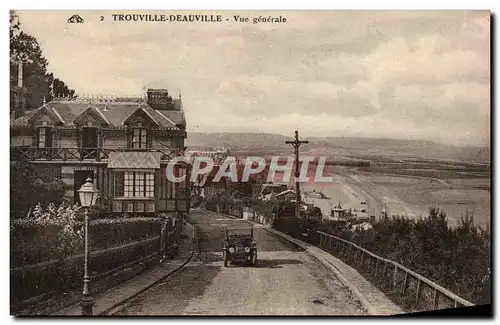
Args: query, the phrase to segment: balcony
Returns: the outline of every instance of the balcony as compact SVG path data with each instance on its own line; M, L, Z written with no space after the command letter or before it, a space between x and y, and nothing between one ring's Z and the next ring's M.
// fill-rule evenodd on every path
M167 152L162 150L152 149L140 149L118 148L47 148L25 147L11 147L10 158L12 160L20 160L25 159L31 161L98 161L96 162L104 161L108 161L110 152L160 152L162 153L161 160L169 160L172 155L172 152Z

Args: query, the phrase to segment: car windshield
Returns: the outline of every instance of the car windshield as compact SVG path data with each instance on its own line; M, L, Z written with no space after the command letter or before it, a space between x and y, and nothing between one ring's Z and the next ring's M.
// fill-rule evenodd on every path
M251 237L252 235L252 230L250 229L227 229L227 236L230 238L240 238Z

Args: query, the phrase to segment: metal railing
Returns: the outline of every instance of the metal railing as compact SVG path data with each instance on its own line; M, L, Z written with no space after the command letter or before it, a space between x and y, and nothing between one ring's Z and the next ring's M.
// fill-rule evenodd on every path
M379 256L349 241L320 231L308 230L309 234L320 248L329 253L342 260L356 269L364 276L371 280L372 283L380 287L390 297L400 302L405 309L413 311L423 311L450 308L454 308L464 306L474 306L474 304L460 297L430 280L398 263Z
M171 154L158 149L114 148L92 148L88 147L72 148L59 148L53 147L49 148L23 147L11 146L11 160L24 159L32 161L36 160L59 161L76 161L91 160L100 161L109 159L110 152L144 151L147 152L161 152L162 154L161 160L168 160Z

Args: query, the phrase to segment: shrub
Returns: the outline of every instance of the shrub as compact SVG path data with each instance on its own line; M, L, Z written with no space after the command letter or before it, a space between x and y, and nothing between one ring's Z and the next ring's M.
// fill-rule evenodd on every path
M54 178L50 178L50 176L42 175L42 178L38 176L30 163L24 160L10 161L10 208L11 218L21 218L25 216L31 208L33 208L39 201L43 204L48 204L51 202L61 203L65 191L64 184L61 179Z
M383 217L375 221L372 229L353 232L348 230L339 222L326 221L316 224L307 223L299 219L276 219L274 227L293 236L299 237L307 228L323 231L350 241L373 252L378 255L392 260L401 264L470 301L477 304L490 303L490 293L489 288L491 280L490 259L491 239L489 229L483 229L475 226L471 217L465 216L455 228L449 227L445 212L432 207L427 216L419 219L406 218L401 216Z
M105 248L131 242L140 240L149 237L160 236L163 219L158 217L130 217L128 218L102 219L92 220L89 226L89 236L90 244L93 249Z
M49 204L44 210L39 203L28 218L11 220L10 228L11 240L11 298L14 302L32 297L55 290L59 292L80 286L83 274L84 225L80 206L69 206L64 203L57 207L53 204ZM97 275L136 261L154 253L159 253L161 240L152 240L140 244L123 246L126 244L148 238L160 236L166 215L162 213L156 217L147 218L141 217L135 217L91 220L89 224L89 236L91 252L89 264L91 275ZM111 247L120 247L117 249L108 249ZM41 264L50 260L54 262Z
M11 267L34 264L55 259L62 259L84 251L84 224L80 206L72 206L62 203L57 210L52 203L44 211L39 203L29 218L11 220ZM162 217L133 217L128 218L98 219L89 221L89 240L91 249L100 249L140 240L152 236L160 236L162 224Z
M58 208L53 204L49 204L46 210L42 209L41 205L37 204L32 213L28 218L11 220L10 232L11 254L11 267L34 264L55 259L61 259L83 250L83 237L84 233L83 224L78 220L77 216L80 212L79 206L70 206L63 202Z
M84 256L81 254L72 258L49 264L43 266L39 265L33 267L11 270L10 278L11 296L11 304L52 291L59 292L66 292L73 289L81 288L84 271ZM91 253L89 261L89 272L92 277L115 269L138 260L159 251L159 241L155 240L137 245L121 247L117 250L100 252L99 254Z

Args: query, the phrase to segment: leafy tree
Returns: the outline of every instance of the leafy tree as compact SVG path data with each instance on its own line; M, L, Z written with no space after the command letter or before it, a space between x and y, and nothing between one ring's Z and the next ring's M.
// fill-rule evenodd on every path
M55 96L69 98L75 98L75 90L69 88L63 81L59 79L54 77L52 73L49 73L49 78L52 82L51 91ZM52 100L52 95L50 95L48 100Z
M61 202L65 191L63 182L59 179L51 179L47 177L39 177L29 162L22 160L10 162L10 204L11 218L25 218L32 207L33 209L40 201L42 204L57 203Z
M18 17L12 9L10 12L10 36L11 40L13 38L15 33L17 33L20 29L20 22Z
M18 79L18 62L23 62L23 86L28 89L27 102L27 108L35 108L40 106L44 97L48 100L52 99L50 95L52 84L54 94L61 96L74 97L75 91L69 88L62 80L55 78L53 74L47 72L48 61L43 55L42 50L36 38L21 30L21 25L18 17L13 10L10 14L10 84L11 88L17 85Z

